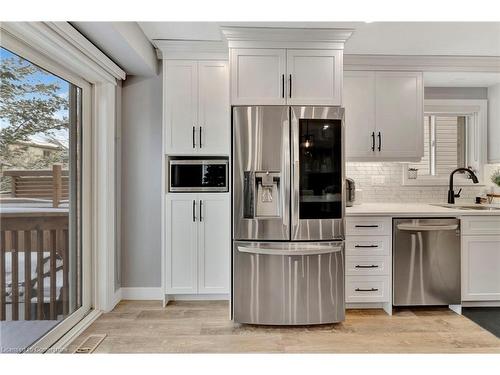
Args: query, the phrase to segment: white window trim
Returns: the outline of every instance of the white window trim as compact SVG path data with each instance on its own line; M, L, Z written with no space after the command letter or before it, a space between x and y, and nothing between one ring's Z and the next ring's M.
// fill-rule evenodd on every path
M35 351L48 348L64 335L71 327L78 328L78 324L89 324L81 320L93 309L97 311L110 311L121 298L120 290L115 291L114 284L115 262L115 159L116 81L126 74L119 67L114 66L115 73L110 73L110 69L104 69L98 59L100 51L92 58L74 43L75 33L70 38L61 36L63 26L56 33L49 23L39 22L11 22L0 24L0 38L2 46L40 66L83 89L84 111L83 125L87 131L83 133L82 159L82 178L84 182L82 189L82 250L84 254L83 266L88 268L84 274L91 276L83 280L84 286L83 306L30 347L28 351Z
M477 170L476 174L479 180L479 184L475 184L469 179L456 175L454 181L455 186L484 186L484 166L486 162L487 142L487 100L453 100L444 99L440 100L424 100L424 112L427 114L431 113L442 114L472 114L476 117L475 128L472 133L475 139L472 141L473 153L473 159L468 161ZM447 186L449 183L449 176L441 176L412 179L408 179L408 163L403 163L402 186Z

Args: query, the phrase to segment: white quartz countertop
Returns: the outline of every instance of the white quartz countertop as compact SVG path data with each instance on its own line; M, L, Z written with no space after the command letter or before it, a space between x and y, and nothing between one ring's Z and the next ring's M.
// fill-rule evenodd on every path
M365 203L351 207L346 207L346 216L391 216L395 217L428 216L437 216L441 217L452 216L500 216L500 210L467 210L456 208L439 207L432 204L418 203ZM496 205L487 205L485 206L500 207L500 205L494 204ZM470 206L474 204L466 204Z

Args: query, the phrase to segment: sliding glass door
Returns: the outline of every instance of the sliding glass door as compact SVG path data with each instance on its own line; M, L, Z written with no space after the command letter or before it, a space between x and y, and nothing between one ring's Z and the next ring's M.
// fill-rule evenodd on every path
M88 177L82 172L88 159L83 142L91 135L86 135L90 106L90 85L48 63L45 70L43 58L27 51L26 56L20 50L16 51L1 47L0 132L0 315L1 352L22 352L37 342L42 352L90 309L90 261L87 241L84 206L88 197Z

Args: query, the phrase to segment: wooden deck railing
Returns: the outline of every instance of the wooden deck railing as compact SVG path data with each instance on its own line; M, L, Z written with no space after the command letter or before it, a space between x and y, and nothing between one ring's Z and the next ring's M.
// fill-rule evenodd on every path
M24 308L24 320L55 320L59 314L67 315L69 306L68 291L69 281L68 277L69 267L68 250L69 246L68 227L68 213L49 216L45 215L20 217L16 216L9 217L2 214L0 232L0 320L6 320L8 308L11 313L11 320L20 320L20 309ZM58 272L62 272L62 283L57 284ZM19 280L21 268L24 275L23 280ZM6 277L10 272L10 278Z
M53 207L58 207L62 200L67 200L69 195L69 185L68 170L62 170L61 164L54 164L51 170L7 170L3 172L3 176L11 177L11 196L19 198L28 198L51 199L53 202Z

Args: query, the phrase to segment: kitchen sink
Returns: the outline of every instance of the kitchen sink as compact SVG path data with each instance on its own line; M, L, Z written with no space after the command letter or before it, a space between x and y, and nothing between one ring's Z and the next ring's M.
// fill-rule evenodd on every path
M441 207L453 209L468 210L474 210L491 211L500 210L500 207L485 206L479 205L466 205L446 204L433 204L431 205Z

